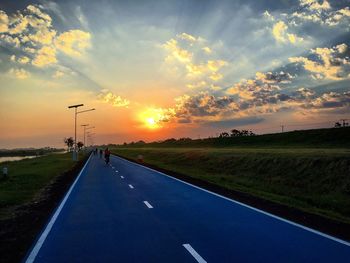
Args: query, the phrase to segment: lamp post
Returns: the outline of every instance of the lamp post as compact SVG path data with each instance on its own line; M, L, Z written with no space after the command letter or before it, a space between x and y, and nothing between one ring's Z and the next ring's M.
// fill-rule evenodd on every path
M85 142L85 137L86 127L90 125L88 124L82 124L84 125L80 125L83 127L84 131L84 136L83 140L84 146L86 149Z
M73 160L76 161L77 161L77 143L76 139L77 129L77 114L83 113L86 112L96 110L93 108L94 109L85 110L78 112L77 109L79 107L84 106L84 104L76 104L78 105L74 105L68 106L69 109L74 108L75 108L75 136L74 143Z
M90 139L91 146L90 144L91 147L93 144L93 137L92 136L96 134L94 133L87 132L87 138Z
M94 126L91 127L88 127L84 129L84 146L85 144L85 136L86 132L85 134L86 130L94 129L96 127ZM88 132L87 132L88 134L90 133ZM86 149L86 146L85 147Z

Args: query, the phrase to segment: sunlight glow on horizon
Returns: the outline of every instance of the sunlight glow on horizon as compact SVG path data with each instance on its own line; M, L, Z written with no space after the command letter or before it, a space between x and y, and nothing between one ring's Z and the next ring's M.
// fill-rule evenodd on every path
M154 130L163 128L164 124L169 121L172 116L171 114L172 110L166 110L159 108L154 108L150 107L140 113L139 116L140 122L144 124L141 126L151 130Z
M148 128L152 129L159 128L159 126L153 117L150 117L146 119L146 123Z

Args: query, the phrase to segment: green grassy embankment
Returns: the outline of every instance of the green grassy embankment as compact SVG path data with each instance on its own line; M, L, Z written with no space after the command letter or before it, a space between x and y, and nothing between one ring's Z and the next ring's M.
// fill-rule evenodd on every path
M0 165L1 168L5 166L8 167L9 175L8 179L5 179L0 176L0 219L4 219L12 216L14 209L21 205L25 204L31 201L40 194L40 191L58 176L72 168L76 164L72 160L71 154L56 154L48 155L31 159L27 159L18 161L2 163Z
M305 143L308 147L302 147L302 138L294 148L292 139L287 143L289 147L275 147L282 144L280 134L273 139L269 134L270 144L266 143L264 148L260 143L247 142L251 139L256 140L261 136L231 139L246 140L249 147L242 146L208 147L201 146L193 147L197 142L188 142L189 148L183 145L170 148L158 143L158 148L151 144L146 144L141 147L131 146L113 148L114 153L136 160L139 154L143 155L145 163L151 164L157 167L203 180L229 189L246 193L275 202L346 223L350 223L350 150L346 144L341 149L333 146L338 145L343 145L344 136L332 137L334 143L331 147L319 139L313 139L314 147L310 149L310 142ZM316 130L312 133L322 133L322 130ZM304 135L296 134L296 137L305 137ZM327 134L332 129L324 130ZM350 132L346 127L343 131ZM318 138L324 138L321 134Z
M350 148L350 127L346 127L344 128L335 128L323 129L303 130L272 134L268 134L253 136L246 136L222 138L211 138L191 140L186 138L177 140L171 139L160 142L156 142L144 144L140 143L129 144L128 147L158 147L172 148L175 147L193 148L204 147L228 147L277 148Z

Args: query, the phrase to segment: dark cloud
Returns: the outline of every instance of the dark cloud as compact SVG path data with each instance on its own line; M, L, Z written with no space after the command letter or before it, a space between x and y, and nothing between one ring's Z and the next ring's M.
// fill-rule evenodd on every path
M301 107L306 108L323 109L336 108L340 108L345 107L349 108L350 106L350 92L348 91L349 92L339 93L333 92L322 94L321 96L313 98L312 100L308 100L306 104Z
M312 97L316 94L315 93L312 89L306 88L300 88L296 91L295 91L292 93L294 98L297 100L304 100L308 98Z
M189 118L179 118L177 121L177 123L190 123L193 121Z
M219 115L223 112L230 110L232 110L232 105L230 105L234 103L234 98L226 96L220 97L216 97L206 92L201 92L197 94L192 96L184 96L179 98L176 107L176 117L183 119L189 119L189 117L193 117L214 116Z
M282 71L278 72L270 72L264 73L258 72L256 73L256 77L255 79L263 83L290 83L293 78L294 78L290 73Z
M222 128L232 128L247 125L255 124L260 123L264 121L264 119L260 117L250 117L246 118L236 118L227 120L217 121L210 121L204 122L201 124L205 127Z

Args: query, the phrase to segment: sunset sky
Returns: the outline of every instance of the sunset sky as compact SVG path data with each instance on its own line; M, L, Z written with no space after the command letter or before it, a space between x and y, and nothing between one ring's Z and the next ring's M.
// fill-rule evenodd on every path
M85 103L81 110L96 108L96 111L80 114L78 118L79 140L83 140L81 123L95 126L93 143L119 143L141 140L151 141L174 137L208 137L233 128L250 129L257 133L279 132L282 124L289 130L331 126L341 118L350 118L350 12L348 0L285 0L281 1L265 0L236 0L120 1L25 1L1 0L0 5L0 148L52 146L63 147L63 137L74 136L74 113L66 107L73 104Z

